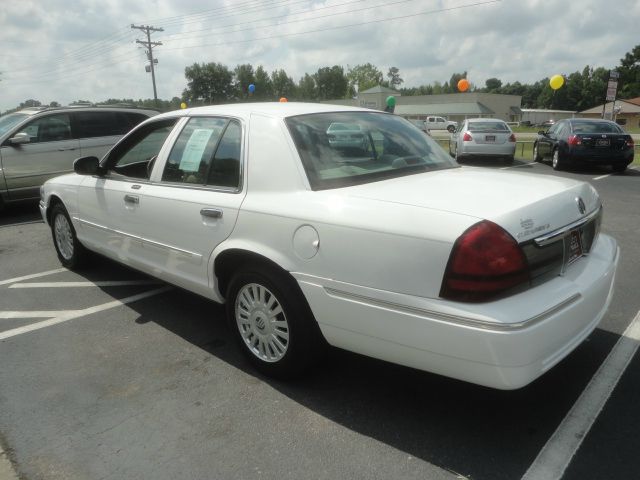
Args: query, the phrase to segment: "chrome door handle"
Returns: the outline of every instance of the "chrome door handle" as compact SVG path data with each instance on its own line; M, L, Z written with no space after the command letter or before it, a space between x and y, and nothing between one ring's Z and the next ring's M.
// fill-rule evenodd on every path
M139 204L139 196L129 195L128 194L124 196L124 200L126 203Z
M59 148L58 151L71 151L76 150L75 146L70 148Z
M200 210L200 214L205 217L214 218L218 219L223 217L223 211L219 209L213 208L204 208Z

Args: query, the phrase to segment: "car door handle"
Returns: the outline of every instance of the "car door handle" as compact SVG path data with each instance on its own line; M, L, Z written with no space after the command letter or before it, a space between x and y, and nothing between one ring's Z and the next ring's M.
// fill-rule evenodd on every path
M205 217L214 218L218 219L223 217L223 211L219 209L213 208L204 208L200 210L200 214Z
M128 194L124 196L124 199L125 203L139 204L139 197L134 195L130 195Z
M76 150L75 146L70 148L59 148L58 151L72 151Z

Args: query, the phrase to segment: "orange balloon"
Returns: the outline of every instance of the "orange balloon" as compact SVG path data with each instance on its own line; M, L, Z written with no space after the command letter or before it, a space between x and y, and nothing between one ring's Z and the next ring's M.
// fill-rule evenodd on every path
M468 80L463 78L462 80L461 78L457 84L458 89L460 92L464 92L467 91L470 85L468 81Z
M279 100L279 102L283 103L288 102L287 98L285 97L281 97Z

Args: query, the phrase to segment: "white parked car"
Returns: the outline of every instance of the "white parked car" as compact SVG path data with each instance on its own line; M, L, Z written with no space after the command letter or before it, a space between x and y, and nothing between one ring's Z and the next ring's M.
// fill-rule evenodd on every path
M500 119L486 118L474 118L465 120L460 127L453 133L449 143L449 153L460 162L468 158L497 159L503 159L509 164L514 162L516 146L516 137L506 122Z
M120 141L101 161L92 156L76 160L74 173L50 180L44 185L40 207L44 219L51 225L55 248L63 266L79 268L91 250L226 305L228 321L247 357L264 373L279 376L295 375L318 358L324 343L388 361L500 389L514 389L528 384L570 353L596 326L610 305L619 253L615 240L599 231L603 205L594 189L588 183L458 166L433 140L396 115L364 109L289 102L204 107L161 114L141 124ZM357 124L372 140L372 147L355 157L331 146L326 133L334 123Z

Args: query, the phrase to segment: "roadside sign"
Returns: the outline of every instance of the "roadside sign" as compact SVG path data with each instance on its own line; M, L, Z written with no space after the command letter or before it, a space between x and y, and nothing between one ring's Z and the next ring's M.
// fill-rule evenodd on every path
M611 101L615 100L616 96L618 83L617 80L612 80L611 78L608 82L606 96L606 101Z
M611 79L615 79L619 78L619 72L615 70L611 70L610 73L610 77Z

